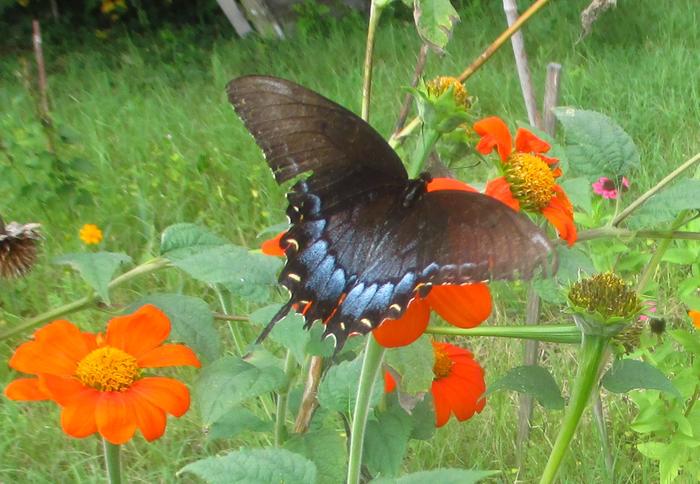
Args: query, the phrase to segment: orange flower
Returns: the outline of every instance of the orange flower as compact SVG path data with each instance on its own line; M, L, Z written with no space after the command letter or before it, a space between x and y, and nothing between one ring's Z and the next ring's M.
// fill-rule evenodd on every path
M110 321L105 335L82 332L73 324L64 320L55 321L36 331L33 340L23 344L16 350L9 363L12 368L36 377L16 379L5 388L5 395L12 400L53 400L62 408L61 423L65 434L80 438L99 432L111 444L122 444L129 440L138 428L149 442L161 437L166 427L166 412L179 418L188 410L190 402L189 392L183 383L170 378L143 376L142 369L186 365L200 367L200 362L189 347L179 344L162 344L170 332L170 322L165 314L153 305L146 305L130 315L115 318Z
M492 305L491 295L487 284L483 283L461 285L445 285L433 286L426 298L417 297L412 300L401 318L394 320L386 320L373 331L374 338L384 347L393 347L406 346L420 337L428 326L431 309L438 313L442 318L451 324L463 328L471 328L479 325L490 316ZM477 192L477 190L463 182L449 178L435 178L427 186L427 191L456 190ZM284 250L281 246L281 239L285 233L283 232L264 242L261 247L263 254L274 256L285 255Z
M476 147L481 154L490 154L495 148L502 161L504 176L491 180L486 186L486 194L493 196L517 211L521 209L541 213L557 230L561 238L567 241L570 247L576 240L577 234L573 219L573 207L563 189L556 183L556 179L562 175L561 169L555 166L559 160L543 155L551 148L549 144L524 128L518 128L515 139L515 149L512 148L512 140L510 131L504 121L495 116L483 119L474 124L474 129L481 138Z
M79 235L80 239L87 245L95 245L100 243L103 238L103 234L101 230L97 225L93 224L85 224L80 230Z
M696 329L700 329L700 311L696 310L689 310L688 314L692 321L694 326Z
M452 412L459 421L464 421L481 412L485 405L485 400L482 396L486 389L483 369L473 358L472 352L447 343L432 342L435 360L433 368L434 378L431 388L435 409L436 426L440 427L446 424ZM394 390L397 384L389 372L385 372L385 392L390 392Z

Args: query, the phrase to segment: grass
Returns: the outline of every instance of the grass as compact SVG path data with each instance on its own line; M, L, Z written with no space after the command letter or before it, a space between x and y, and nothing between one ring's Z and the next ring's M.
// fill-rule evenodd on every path
M59 156L70 163L60 168L40 155L43 140L32 98L21 82L22 59L32 59L28 50L5 57L0 70L0 135L13 159L0 155L3 216L14 220L41 221L46 236L39 265L26 280L0 283L0 328L85 294L80 281L48 262L58 254L83 250L76 236L81 224L95 222L107 231L103 250L124 251L140 262L156 254L158 234L170 224L185 221L205 224L238 244L256 245L260 229L283 221L283 188L276 186L258 150L224 99L224 86L229 79L248 73L264 73L293 79L359 112L364 32L360 25L330 32L328 38L296 37L284 42L211 38L197 31L163 31L147 35L116 33L105 42L83 34L64 43L45 43L53 117L71 144L60 143ZM694 0L646 1L624 4L600 18L591 36L578 44L578 12L587 2L553 2L524 29L536 87L543 86L546 63L556 61L564 66L560 104L601 111L619 122L641 148L643 168L632 176L632 194L641 192L684 159L699 151L700 87L695 80L700 33ZM4 400L0 404L0 426L5 437L0 445L0 482L102 482L102 465L97 439L69 440L57 430L58 412L49 404L17 405ZM464 424L449 423L433 440L412 445L404 467L408 471L450 466L505 470L501 482L515 481L516 396L496 393L480 416ZM138 437L124 451L130 482L169 482L183 464L225 448L264 444L253 436L231 442L210 443L200 428L196 411L170 424L165 439L148 446ZM383 21L378 36L371 122L383 135L390 134L420 44L410 23ZM492 1L473 1L465 11L445 57L430 59L426 76L458 73L502 30L503 15ZM508 45L468 82L469 92L479 97L478 110L485 115L496 114L513 121L526 118L510 49ZM656 466L634 450L635 436L625 428L636 412L622 397L606 398L612 450L616 460L617 482L655 482ZM607 482L594 424L586 417L560 474L569 482ZM521 482L533 482L545 463L561 414L536 408L532 438ZM117 306L126 305L147 292L182 291L200 295L216 306L213 292L167 271L119 290L113 297ZM496 340L468 342L491 379L520 363L520 343ZM546 344L549 365L559 383L567 380L575 363L572 349ZM522 306L498 301L495 322L521 321ZM71 318L90 327L106 319L105 312L90 310ZM484 167L467 165L458 172L466 180L484 179ZM0 343L0 360L5 361L20 338ZM664 273L664 291L671 291L680 276ZM0 364L0 382L5 383L14 376ZM546 308L546 313L556 320L558 308Z

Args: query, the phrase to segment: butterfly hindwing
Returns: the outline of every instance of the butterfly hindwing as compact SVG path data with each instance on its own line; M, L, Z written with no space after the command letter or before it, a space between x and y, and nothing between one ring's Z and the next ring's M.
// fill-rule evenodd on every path
M419 292L424 296L433 284L467 284L495 279L530 278L538 267L545 267L552 247L544 233L527 218L494 199L478 193L448 190L425 192L426 179L409 180L401 161L393 150L371 126L343 107L303 87L286 80L263 76L248 76L232 80L227 87L228 98L262 149L277 181L281 183L304 174L309 175L295 183L288 194L290 229L281 240L288 260L278 279L291 293L290 300L271 321L259 340L292 308L304 314L307 327L319 319L326 325L324 336L333 336L338 350L351 334L365 334L386 320L399 318Z

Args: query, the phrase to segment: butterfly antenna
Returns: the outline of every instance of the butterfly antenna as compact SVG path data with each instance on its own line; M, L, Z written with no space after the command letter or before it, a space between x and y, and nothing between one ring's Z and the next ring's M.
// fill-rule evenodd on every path
M276 323L278 322L286 316L291 308L293 303L291 298L286 304L282 306L278 312L274 315L270 321L266 326L258 337L255 342L256 345L261 343L269 334L272 330Z

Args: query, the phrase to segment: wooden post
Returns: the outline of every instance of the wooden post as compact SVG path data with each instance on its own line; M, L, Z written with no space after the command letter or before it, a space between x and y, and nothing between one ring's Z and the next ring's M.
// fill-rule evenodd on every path
M540 123L540 116L537 109L537 104L532 82L525 46L523 33L520 29L512 35L511 40L522 92L530 124L539 127ZM515 0L503 0L504 9L509 27L518 19L518 12Z
M262 38L275 38L284 39L284 34L280 26L268 8L264 0L240 0L241 4L247 15L250 21L254 26Z
M562 66L557 63L549 63L547 67L547 72L544 97L543 106L543 124L542 129L551 136L555 135L556 119L553 110L558 104Z
M239 37L243 38L250 34L253 30L240 9L234 0L217 0L218 4L223 11Z

